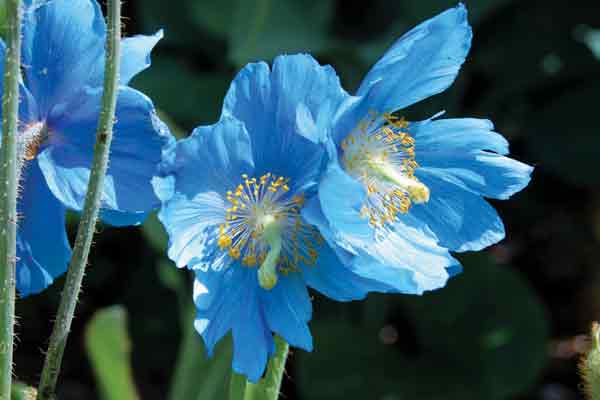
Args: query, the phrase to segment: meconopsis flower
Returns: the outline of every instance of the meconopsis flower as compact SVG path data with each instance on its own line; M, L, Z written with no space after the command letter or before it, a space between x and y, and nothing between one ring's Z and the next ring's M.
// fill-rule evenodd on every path
M97 123L100 114L105 57L106 28L100 7L95 0L64 0L42 1L25 0L24 5L22 59L22 81L20 87L20 99L18 143L21 188L18 202L17 287L21 295L36 293L47 287L54 279L65 271L72 252L65 231L65 213L68 208L81 211L89 178ZM171 136L156 115L151 101L143 94L126 86L132 77L149 66L149 53L162 35L161 31L153 36L135 36L122 41L122 61L115 130L109 169L103 194L102 220L115 225L139 224L146 214L161 205L152 188L151 179L160 160L163 145ZM3 66L6 49L3 41L0 45L0 56Z
M472 36L465 7L460 4L415 27L399 39L369 71L355 95L325 116L308 112L304 107L298 107L296 115L299 132L317 142L325 142L329 150L329 162L318 191L318 200L308 205L305 214L310 222L318 226L329 241L337 244L338 253L346 253L345 261L365 277L383 281L399 292L417 293L444 285L449 276L460 271L460 266L450 258L447 250L458 252L480 250L503 239L505 234L503 224L497 213L484 198L506 199L526 186L530 180L531 167L507 157L509 143L499 134L494 132L491 121L476 119L429 119L411 123L399 115L398 111L445 89L452 84L469 50ZM412 252L417 248L444 258L449 262L418 257Z
M389 286L362 277L342 264L314 225L307 222L302 213L306 205L314 197L326 158L326 149L296 133L296 109L300 103L313 113L335 106L347 97L330 67L322 67L308 55L277 57L271 70L266 63L249 64L237 75L226 96L221 119L216 125L198 127L189 138L180 141L165 158L163 175L155 180L155 189L165 201L159 215L169 235L169 257L180 267L188 267L195 271L194 297L197 310L195 325L211 354L216 343L228 332L232 333L234 347L233 368L255 382L262 375L268 358L274 351L273 333L279 334L291 345L311 351L312 339L307 323L311 317L311 302L307 285L331 298L342 301L363 298L368 291L387 291Z

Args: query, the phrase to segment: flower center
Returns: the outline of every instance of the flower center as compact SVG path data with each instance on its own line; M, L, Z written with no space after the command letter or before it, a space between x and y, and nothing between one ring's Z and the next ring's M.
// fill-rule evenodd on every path
M259 282L264 289L271 289L276 285L278 272L286 274L299 271L301 263L308 266L314 265L318 257L318 248L323 245L324 240L315 227L304 222L301 217L300 211L304 203L304 196L300 193L294 193L290 188L288 178L267 173L259 178L249 178L246 174L242 175L242 182L235 189L225 194L230 207L226 209L225 223L220 224L219 231L218 246L235 260L241 260L241 265L248 267L260 266L258 274Z
M369 118L362 121L355 130L351 133L341 142L342 154L342 164L346 172L363 183L367 189L368 197L361 210L361 216L369 219L369 223L374 227L381 227L396 220L400 214L407 213L413 203L424 203L429 200L430 190L413 175L418 165L415 159L415 140L409 133L409 125L406 120L387 113L380 116L372 112Z

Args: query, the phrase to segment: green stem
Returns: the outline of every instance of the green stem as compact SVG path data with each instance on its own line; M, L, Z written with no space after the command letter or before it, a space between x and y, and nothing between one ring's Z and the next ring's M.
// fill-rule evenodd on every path
M2 105L3 119L2 145L0 159L1 170L0 175L0 226L2 230L0 238L0 400L9 400L11 395L13 352L15 296L17 209L18 172L17 149L19 98L20 59L21 39L20 31L21 23L21 0L6 0L6 6L7 24L6 41L7 50L5 64L3 101Z
M246 386L245 400L277 400L279 397L282 380L289 349L289 345L280 336L275 336L276 351L269 363L265 377L256 384L248 383L247 388Z
M232 371L231 374L230 389L230 393L229 400L243 400L244 396L245 390L247 386L245 377Z
M73 254L68 271L57 316L54 325L45 361L39 386L38 400L49 400L53 397L65 347L75 310L99 212L112 137L119 83L120 48L121 36L121 0L109 0L107 17L108 23L108 29L106 47L106 64L102 105L96 136L96 141L88 189L74 247Z

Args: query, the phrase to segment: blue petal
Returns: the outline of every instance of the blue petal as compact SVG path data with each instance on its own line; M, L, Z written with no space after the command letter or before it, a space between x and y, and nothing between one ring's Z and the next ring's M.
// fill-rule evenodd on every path
M278 282L272 290L260 290L260 296L266 321L271 331L275 332L281 336L292 346L301 348L307 351L312 351L313 347L311 334L307 324L311 320L312 310L311 301L305 284L298 273L291 273L286 276L280 275Z
M163 37L163 31L161 29L153 35L138 35L123 39L121 46L121 52L120 83L124 85L128 84L130 80L140 72L148 68L151 64L150 54L155 46Z
M218 225L225 220L225 204L223 198L227 190L231 190L237 186L241 173L252 174L253 169L252 154L249 138L244 126L238 121L230 117L224 117L216 125L197 128L189 138L179 141L176 147L169 150L177 154L165 156L173 161L161 171L170 176L155 180L155 189L164 201L159 217L170 237L169 256L180 267L187 266L197 268L214 261L218 235ZM170 196L162 192L169 192L173 192Z
M441 92L452 84L470 48L472 33L467 20L467 11L463 4L459 5L440 14L433 18L422 23L401 37L374 66L365 77L357 93L358 96L364 96L367 109L373 109L380 112L391 112L404 108L428 97Z
M357 254L361 253L360 248L355 247L355 242L347 240L343 233L334 230L323 213L321 205L317 198L308 200L302 210L302 216L308 223L317 227L329 246L321 249L316 266L312 267L307 267L302 271L308 285L330 298L340 301L347 301L361 299L369 292L387 292L392 288L381 280L372 280L360 275L353 267Z
M473 119L443 119L434 121L416 124L414 129L416 144L417 162L423 167L419 170L421 174L434 175L438 178L465 189L491 198L506 199L526 187L529 182L533 167L504 156L508 151L508 144L502 136L492 131L494 127L490 121Z
M26 165L24 172L24 187L21 198L18 204L18 210L22 218L19 224L17 243L17 256L19 260L17 264L17 288L22 296L38 293L43 290L52 283L54 279L66 271L71 255L71 250L65 230L65 208L53 195L47 188L44 178L35 161Z
M339 79L331 67L321 66L309 55L278 56L274 62L272 72L266 63L250 64L240 71L234 80L227 94L224 104L223 113L234 116L244 123L251 138L257 174L276 171L277 174L289 177L297 186L308 187L315 184L321 169L325 149L315 143L323 140L327 132L327 125L334 118L333 114L347 95L340 86Z
M417 176L423 183L429 187L431 193L429 202L413 206L409 213L427 225L437 238L441 245L453 251L477 251L496 243L504 238L505 234L504 226L496 211L479 195L466 190L433 174L422 173L417 169Z
M369 242L373 236L373 230L369 224L367 219L362 218L360 214L360 210L366 199L367 194L363 184L357 181L345 173L334 160L329 165L319 185L319 198L323 213L336 232L337 231L342 232L347 240L355 242Z
M103 75L104 63L104 42L106 27L99 4L94 0L54 0L41 3L28 1L24 12L23 33L23 61L26 84L38 102L42 114L46 115L54 105L65 101L87 83Z
M253 175L254 169L251 140L243 124L232 117L224 116L217 124L210 126L202 126L195 129L191 136L178 142L176 148L172 149L173 155L166 154L165 158L173 160L161 170L163 175L173 175L175 179L174 191L191 198L197 194L209 191L214 191L222 194L238 185L242 174Z
M450 276L449 269L454 273L458 273L459 263L452 257L447 249L440 246L425 224L409 215L404 215L394 224L393 229L380 232L367 251L362 251L353 264L353 269L360 275L370 279L381 281L392 287L390 291L411 294L421 294L425 291L434 290L444 286Z
M178 267L186 267L193 259L205 260L213 254L217 245L218 232L217 228L220 223L225 220L225 205L221 195L214 192L203 192L190 199L183 195L178 193L173 196L170 201L164 204L158 215L170 238L168 254Z
M265 369L269 356L274 352L274 342L261 307L258 291L260 290L256 276L256 270L247 269L239 266L234 266L220 271L209 270L205 272L196 270L196 281L194 291L194 298L197 310L197 317L195 323L196 330L202 335L210 355L215 345L227 332L232 331L234 345L233 368L236 372L247 376L250 381L255 382L259 380Z
M123 213L131 213L135 215L112 220L121 224L128 218L138 221L142 213L158 208L160 203L154 192L151 182L162 159L162 148L174 139L164 124L158 119L151 101L141 93L131 88L121 87L118 97L114 138L111 148L110 161L103 194L103 207ZM101 98L101 89L80 92L80 96L65 107L55 108L47 121L50 132L49 144L37 158L50 188L56 197L68 207L77 210L81 210L85 198L92 160L96 129Z

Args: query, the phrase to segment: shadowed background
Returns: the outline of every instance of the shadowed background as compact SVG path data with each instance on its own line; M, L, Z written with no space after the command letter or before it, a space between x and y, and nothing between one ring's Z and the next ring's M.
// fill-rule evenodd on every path
M314 352L292 351L283 388L286 399L317 400L442 400L571 400L580 399L576 370L577 352L586 346L582 336L592 319L600 319L600 137L598 121L600 86L600 5L597 1L475 0L466 1L474 31L473 48L455 84L446 92L405 110L406 117L419 120L446 109L446 117L489 117L509 140L513 157L536 166L531 186L508 201L493 203L506 223L507 239L483 253L460 255L466 270L442 290L419 297L370 295L366 301L340 305L314 295ZM217 121L223 97L232 78L245 63L286 53L310 52L323 64L333 64L350 93L394 39L419 22L455 4L444 0L178 0L128 0L124 9L126 34L151 33L163 27L166 35L154 51L152 67L134 79L133 85L150 96L176 134L182 136L198 125ZM59 387L60 399L129 400L124 394L131 389L129 359L140 399L167 399L174 374L184 383L171 400L222 399L230 362L204 360L200 340L191 330L191 277L165 259L166 237L154 216L143 227L122 229L100 227L66 354ZM36 384L64 278L40 295L18 301L18 345L15 375L24 382ZM230 350L226 342L218 351L224 360ZM77 220L72 216L69 229L73 238ZM98 314L98 310L115 305L123 305ZM176 366L180 350L186 357Z

